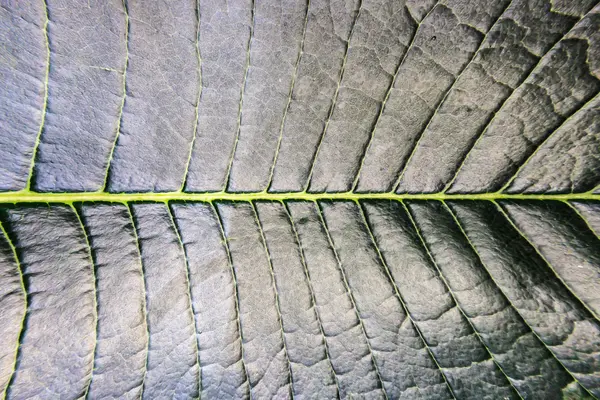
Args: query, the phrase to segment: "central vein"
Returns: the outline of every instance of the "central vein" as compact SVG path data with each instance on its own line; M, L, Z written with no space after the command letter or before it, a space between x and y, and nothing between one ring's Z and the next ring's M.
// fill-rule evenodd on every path
M365 200L494 200L512 199L517 200L556 200L560 201L583 200L593 200L600 201L600 194L595 194L591 192L568 194L516 194L494 193L460 194L433 193L427 194L365 193L346 192L342 193L309 193L305 192L273 193L262 192L258 193L233 193L223 192L201 193L172 192L154 193L123 193L89 192L47 193L27 191L7 192L0 193L0 203L62 203L85 202L121 202L121 203L142 201L153 202L184 201L211 202L220 200L225 201L295 201L344 200L354 201Z

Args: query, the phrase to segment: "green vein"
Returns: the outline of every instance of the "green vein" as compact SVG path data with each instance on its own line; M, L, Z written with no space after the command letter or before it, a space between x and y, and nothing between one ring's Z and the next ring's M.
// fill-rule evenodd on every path
M599 239L600 239L600 232L598 232L592 227L587 219L580 211L575 205L568 201L563 201L566 205L572 209L583 221L591 232Z
M446 185L443 190L443 193L450 189L452 185L457 178L461 169L465 166L473 150L482 139L487 131L504 107L513 97L521 87L543 67L542 63L546 56L552 52L563 39L579 22L585 18L584 15L580 20L574 23L568 31L555 42L552 45L547 51L540 55L536 63L522 79L521 79L510 93L494 111L489 119L474 141L462 160L450 181ZM498 192L503 192L508 184L507 182Z
M253 398L248 372L245 361L244 354L244 341L242 331L239 303L239 296L237 278L233 264L233 261L229 247L228 241L223 227L223 223L215 205L211 202L210 204L217 223L219 227L223 245L225 249L232 277L233 283L234 296L237 327L240 340L241 363L244 371L246 381L248 384L248 390L249 398L252 400Z
M186 271L187 295L190 306L191 319L194 325L194 332L195 336L194 341L194 345L196 353L196 361L198 365L198 389L199 397L201 396L202 388L202 379L199 343L198 345L199 337L199 333L197 327L196 311L194 307L194 303L192 297L192 291L190 277L190 271L188 258L186 250L180 234L179 229L172 212L170 205L166 203L167 212L168 212L171 224L176 234L179 246L184 256L184 262Z
M521 399L523 399L523 397L518 389L514 386L513 381L510 377L504 370L500 363L496 358L491 350L488 346L483 338L475 327L471 320L464 311L450 286L430 251L416 222L407 206L402 201L401 203L409 219L412 224L421 244L432 264L435 268L440 278L444 283L457 308L469 325L479 340L490 356L492 360L506 378L510 385Z
M550 12L554 13L572 18L573 18L573 14L571 14L567 12L562 12L556 9L555 4L553 3L557 2L557 0L549 0L550 8ZM584 11L584 16L596 5L598 4L598 0L592 3L592 5L586 10L588 11ZM583 18L581 14L578 15ZM559 3L561 1L559 0L558 0Z
M27 181L26 183L25 190L30 190L32 182L35 163L43 130L44 130L47 111L48 97L48 89L50 66L50 57L51 55L48 31L49 17L47 0L43 0L45 16L45 19L43 27L43 32L45 40L47 54L46 55L46 66L44 80L44 97L42 107L42 114L39 128L35 139L34 146L29 168Z
M487 279L493 283L498 292L499 297L505 300L508 305L514 312L515 317L519 323L522 323L528 331L532 333L537 341L541 344L556 361L561 368L575 380L575 382L579 383L565 366L548 347L519 312L517 308L505 294L499 285L493 277L477 251L474 244L473 244L460 224L457 218L445 202L441 202L442 205L453 220L469 246L477 258L479 264L487 276ZM409 215L423 242L425 248L438 269L441 277L445 280L441 270L438 266L425 243L424 239L420 234L416 220L411 215L409 207L405 205L406 210L409 212ZM449 285L447 284L448 288L450 289Z
M295 63L293 75L286 106L284 112L280 126L280 130L275 153L273 161L270 169L268 181L263 192L267 192L270 188L273 180L274 171L279 154L282 140L286 117L289 110L296 81L298 69L304 52L304 47L309 15L311 0L307 0L306 11L304 22L302 35L299 52Z
M405 5L406 11L416 24L416 27L409 44L395 71L392 81L389 86L381 106L370 134L369 140L360 159L360 165L352 185L351 191L355 191L358 185L360 177L368 151L371 147L375 134L377 128L385 109L385 107L393 89L399 73L407 58L409 53L413 47L418 34L422 25L423 20L427 18L436 7L438 3L436 3L418 23L411 14L409 10Z
M314 309L317 322L322 337L325 350L325 354L336 385L337 394L337 398L340 398L341 394L340 384L331 359L329 348L320 315L320 312L316 303L316 297L315 297L311 279L304 253L303 247L293 219L286 203L282 202L282 205L285 211L291 226L297 245L301 262L302 263L310 295L311 305Z
M271 277L273 291L275 298L275 303L283 346L285 357L287 361L289 378L291 399L293 400L294 396L294 383L290 359L285 336L285 331L283 325L282 316L280 308L280 304L279 297L271 255L267 243L257 209L254 203L250 202L261 238L269 266Z
M600 98L600 92L594 95L585 103L577 108L552 131L542 139L531 153L523 162L514 173L499 190L499 192L505 192L509 190L511 185L523 170L523 169L527 167L531 161L543 147L557 131L559 131L577 116L581 112L588 111L587 107L598 99ZM572 180L571 184L575 183Z
M193 126L193 135L189 151L180 192L184 190L187 180L191 160L198 129L199 112L200 102L203 89L202 66L202 59L199 45L200 29L200 0L196 0L196 16L197 20L196 35L196 39L195 43L198 66L198 75L199 85L195 109L195 118Z
M449 382L444 371L430 347L428 343L417 324L410 313L409 309L403 297L400 292L395 280L380 250L361 204L357 200L356 204L362 217L363 223L372 244L376 252L385 273L407 317L410 321L432 360L436 366L448 388L449 392L455 400L457 399L452 387Z
M600 195L592 192L561 194L522 194L492 193L458 194L435 193L413 194L381 193L356 193L352 192L330 193L314 193L300 192L278 193L248 192L210 192L206 193L162 192L154 193L148 192L126 193L87 192L42 193L27 191L17 192L0 192L0 203L65 203L69 204L75 202L117 202L121 203L140 202L196 201L200 202L225 201L252 201L256 200L273 201L283 201L300 200L309 201L332 200L388 200L392 201L405 200L488 200L539 200L548 201L552 200L563 201L585 200L600 201Z
M96 265L93 258L92 249L87 231L79 213L74 205L71 203L71 208L77 219L84 237L92 273L94 292L93 300L94 310L94 345L92 355L92 366L89 375L89 379L86 384L83 396L84 400L88 398L89 390L92 382L97 350L99 320L98 311L97 286Z
M25 330L26 320L28 316L29 306L28 294L25 285L23 269L19 259L17 251L2 223L0 220L0 231L4 236L13 255L19 276L21 289L24 297L24 307L23 314L17 339L17 344L14 353L14 360L13 367L11 374L3 391L0 395L1 399L8 399L9 388L14 379L17 369L23 335Z
M100 190L101 191L105 191L108 184L109 174L115 150L121 130L123 114L127 91L126 79L129 62L129 41L130 21L127 0L122 0L125 19L125 61L122 73L122 89L123 95L119 109L117 127L114 140L113 141L106 166L104 181Z
M543 340L535 329L528 323L526 319L519 310L512 302L506 294L499 283L495 279L479 253L456 216L449 206L444 202L442 202L454 220L455 223L467 241L467 242L475 254L478 258L481 265L483 267L494 284L522 320L529 328L534 335L546 348L550 353L572 378L576 382L589 394L591 398L597 399L577 378L574 374L561 360L548 344Z
M500 212L506 219L513 228L531 247L543 261L553 273L571 295L580 302L585 309L600 323L600 317L573 291L571 287L561 276L555 269L552 265L540 251L536 245L532 242L510 217L508 212L499 204L495 201L492 201L496 206Z
M414 387L416 388L417 393L419 393L419 397L422 397L422 395L419 387L412 371L413 370L409 370L409 372L410 376L414 383ZM438 368L446 384L449 388L451 394L454 396L454 394L449 386L449 383L446 381L445 376L442 371L442 370ZM362 214L363 220L366 224L366 217L362 208L359 202L358 207L362 209L360 210ZM370 233L370 228L369 231ZM370 239L373 240L375 239Z
M376 359L376 357L371 346L369 338L364 325L364 322L360 314L350 287L340 259L322 212L321 207L315 200L314 204L320 219L321 224L327 237L328 243L332 251L337 262L344 286L349 299L352 305L363 335L368 350L371 358L372 366L373 366L381 389L386 399L388 398L383 379L382 379Z
M359 4L357 13L352 23L346 45L345 52L335 92L326 121L318 142L317 147L312 159L311 164L303 192L307 191L311 181L318 156L332 116L337 102L340 88L345 72L347 60L351 42L357 22L361 14L363 4L363 0L359 0Z
M433 113L430 117L426 125L418 135L411 152L404 165L392 189L394 193L399 187L411 161L420 147L420 143L431 124L437 116L456 84L459 81L463 74L473 62L479 54L490 33L491 33L496 25L501 19L505 12L512 3L512 0L510 0L499 15L494 22L483 36L476 50L473 55L456 76L451 85L447 88L443 97L436 107ZM478 32L479 30L467 25Z
M242 115L244 94L246 87L248 72L250 68L251 56L251 47L254 35L256 10L256 0L252 0L251 15L251 22L249 35L247 45L246 58L246 62L243 80L241 85L240 94L240 99L237 118L237 127L233 146L227 168L223 186L223 190L227 190L230 183L231 176L231 172L239 140L242 122Z
M150 344L150 336L148 319L149 315L148 310L148 305L145 272L144 265L141 253L141 247L131 205L127 203L127 208L132 228L132 230L140 264L142 281L144 294L143 301L144 320L147 338L146 351L146 355L144 372L140 386L140 400L142 399L145 387L145 382L148 370L148 363Z

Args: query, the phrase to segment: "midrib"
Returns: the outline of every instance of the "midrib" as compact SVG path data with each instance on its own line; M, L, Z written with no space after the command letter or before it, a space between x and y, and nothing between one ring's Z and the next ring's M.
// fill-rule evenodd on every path
M593 200L600 201L600 194L595 194L591 192L567 194L514 194L496 193L454 194L441 193L419 194L373 193L355 193L351 192L337 193L310 193L306 192L274 193L261 192L255 193L235 193L221 192L199 193L173 192L151 193L146 192L130 193L84 192L44 193L29 191L21 191L17 192L0 192L0 203L64 203L89 202L116 202L123 203L144 201L150 202L189 201L204 202L221 201L295 201L344 200L354 201L363 200L436 200L448 201L453 200L503 200L507 199L518 200L554 200L561 201L584 200Z

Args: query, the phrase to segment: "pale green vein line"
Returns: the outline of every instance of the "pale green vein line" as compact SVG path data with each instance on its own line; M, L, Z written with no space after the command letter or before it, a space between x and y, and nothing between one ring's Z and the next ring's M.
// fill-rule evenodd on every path
M549 261L542 254L538 248L525 234L516 224L510 217L508 212L499 204L495 201L492 201L496 206L500 212L506 219L513 228L531 247L543 261L553 273L571 295L580 302L585 309L600 323L600 317L574 292L570 286L558 273Z
M413 318L405 301L402 296L384 257L380 250L368 221L366 215L360 202L357 201L356 204L362 217L364 226L370 238L370 240L376 252L388 280L392 286L396 296L400 303L407 317L411 323L432 360L436 366L448 388L449 392L455 400L456 400L456 396L443 368L441 366L416 322Z
M196 43L195 43L198 66L198 75L199 85L195 109L195 118L193 128L193 136L191 141L182 184L180 191L183 191L186 185L195 142L197 136L199 116L199 108L203 89L202 66L202 60L199 42L200 32L200 20L201 16L200 11L200 0L196 0L196 16L197 20L196 39Z
M429 127L434 120L445 103L450 94L453 90L456 84L460 80L464 73L473 62L479 54L483 45L487 40L489 35L493 30L510 5L512 4L512 0L507 2L507 4L491 26L484 35L479 44L477 49L468 62L459 72L456 77L446 91L443 98L437 105L433 113L430 117L425 127L419 134L410 154L405 163L392 189L392 193L396 191L400 185L404 175L407 170L410 163L420 146L421 141L425 135Z
M346 292L351 303L360 326L368 350L371 358L371 362L376 374L378 381L378 383L386 399L389 399L376 359L376 357L373 350L361 316L351 289L342 265L341 259L340 259L322 212L321 207L316 200L314 204L320 219L321 224L327 237L328 243L335 257Z
M127 0L122 0L125 20L125 61L122 73L122 91L123 93L118 113L117 127L116 131L107 162L104 179L100 192L105 192L108 184L110 168L111 167L114 154L120 134L122 125L123 113L127 92L127 87L126 83L127 71L129 64L129 45L130 21Z
M591 398L597 399L576 377L572 371L563 363L559 357L551 347L553 345L548 345L540 336L536 330L528 323L526 319L519 310L512 302L506 294L499 283L495 279L484 262L483 259L470 239L462 225L459 221L457 217L448 205L442 201L442 203L446 208L454 220L455 223L467 241L467 242L479 260L481 265L486 271L491 280L511 306L520 317L522 321L526 324L534 335L546 348L549 352L571 377L576 382L589 394Z
M562 369L566 371L577 383L579 383L564 364L554 354L537 334L532 327L523 317L519 312L517 308L505 294L488 269L486 265L483 264L483 260L468 236L458 221L457 218L445 202L441 201L443 206L452 218L467 242L469 246L477 258L487 277L494 285L498 291L499 294L514 311L519 322L523 324L535 337L537 341L541 344L558 363ZM421 235L416 221L412 216L409 208L405 206L406 209L424 245L424 246L433 262L437 265L426 244L424 239ZM445 280L441 270L438 266L440 277ZM450 287L446 282L446 286Z
M170 220L173 229L177 237L179 247L184 256L184 261L186 273L187 295L189 303L189 308L194 328L194 346L196 354L196 362L198 366L198 389L199 397L201 397L202 387L202 374L200 358L199 339L199 334L197 326L197 317L196 319L197 312L195 309L192 294L192 290L190 278L190 270L188 256L175 219L173 213L169 204L165 204Z
M246 87L248 72L250 68L251 56L251 47L254 35L256 7L256 0L252 0L251 17L251 22L249 35L247 44L246 61L244 75L240 91L240 99L237 118L237 127L233 146L227 168L223 188L224 192L227 189L230 183L231 175L231 171L235 157L241 131L243 104L244 94Z
M504 107L513 97L524 84L528 81L530 77L534 76L538 69L542 68L542 63L546 56L551 53L562 40L566 34L559 39L543 54L539 57L537 63L532 67L527 75L521 80L517 84L511 92L494 111L491 117L477 136L475 140L466 153L462 161L459 165L452 179L451 179L443 190L443 192L448 191L458 176L461 170L467 162L473 150L481 140L498 115L500 114ZM578 22L574 24L569 31L570 32L577 23L586 17L584 15ZM498 192L502 192L505 188L501 188Z
M572 17L572 15L566 12L562 12L556 8L555 4L556 0L549 0L550 8L550 12L558 14L564 16L573 18Z
M548 346L535 331L533 327L527 322L513 303L506 295L487 267L483 262L482 258L478 252L475 246L470 239L455 215L448 205L442 201L441 203L451 217L472 250L488 278L494 285L498 291L500 296L503 298L514 311L520 322L522 322L541 344L566 372L573 378L575 382L579 383L577 380L569 370L552 351ZM413 218L413 224L417 226L416 222Z
M417 393L419 393L419 398L423 397L423 396L420 391L420 389L414 376L413 372L409 368L409 373L411 378L413 382L415 382L414 386L415 386ZM449 388L450 393L454 396L454 394L449 386L449 384L446 380L446 378L442 370L441 370L438 365L438 371L439 369L440 373L446 384ZM366 217L360 203L358 201L358 207L361 208L360 212L362 213L362 217L365 224L367 222ZM374 241L374 238L370 239Z
M310 275L304 253L303 247L293 219L286 203L282 201L281 203L285 211L291 226L299 252L301 262L303 266L311 301L311 305L314 309L316 319L323 341L326 357L333 377L335 382L338 400L341 396L341 391L339 381L331 358L328 344L321 318L319 308L317 305Z
M308 22L311 0L307 0L306 11L304 22L302 35L299 52L296 60L287 102L280 126L280 130L273 162L270 169L268 181L266 186L263 192L268 192L272 183L274 171L279 154L283 135L286 118L289 110L296 81L298 69L304 52L304 46Z
M404 64L409 54L412 49L423 22L431 13L436 8L438 3L436 3L421 20L421 22L417 22L412 16L406 5L405 7L406 11L411 17L416 24L416 27L410 42L402 58L397 67L392 80L382 103L372 130L371 131L368 143L360 159L360 165L354 180L350 191L354 192L358 184L367 154L372 145L376 130L383 114L389 98L394 87L401 68Z
M562 201L569 207L581 218L591 232L599 239L600 239L600 232L597 232L590 224L586 217L581 213L577 207L570 202L568 201Z
M146 357L145 361L144 372L140 386L140 400L142 399L145 387L145 382L148 370L148 362L150 345L150 341L148 304L145 271L144 265L141 253L141 246L137 231L132 209L131 204L126 204L127 209L132 227L132 231L134 238L140 264L142 281L144 293L143 304L144 315L145 317L144 322L146 330L147 339L146 350Z
M117 202L121 203L140 202L196 201L200 202L225 201L252 201L256 200L275 201L300 200L308 201L331 200L427 200L529 200L549 201L553 200L564 201L583 200L600 201L600 195L591 192L562 194L516 194L494 193L458 194L432 193L428 194L364 193L343 192L339 193L316 193L296 192L284 193L242 192L238 193L224 192L191 193L179 192L164 192L152 193L148 192L132 193L86 192L57 193L21 192L0 192L0 203L52 203L95 202Z
M77 219L84 237L86 248L87 246L87 257L90 264L92 274L94 291L93 301L94 309L94 344L92 354L93 354L92 361L92 365L90 369L89 378L85 386L83 398L87 399L89 394L89 390L92 383L94 367L95 367L96 355L98 340L99 317L98 310L98 302L97 295L98 297L97 285L96 266L92 254L92 248L87 231L80 215L75 206L72 203L70 206Z
M418 237L433 266L434 266L439 276L444 283L457 308L464 318L468 323L480 342L486 350L494 363L506 378L510 385L520 398L523 399L523 397L518 389L514 386L513 381L510 377L504 370L500 363L496 358L479 332L475 327L471 320L464 311L449 284L430 251L419 228L408 207L402 202L401 202L408 217L411 222Z
M42 107L42 114L39 128L35 139L34 146L29 168L27 182L24 190L30 190L32 183L35 163L42 135L45 125L45 121L47 113L48 97L48 89L50 66L50 57L51 55L49 37L48 33L49 17L48 5L46 0L43 0L45 19L43 27L43 31L46 47L46 66L44 80L44 97Z
M315 153L312 159L306 183L304 188L304 192L308 191L320 150L336 105L339 93L340 87L344 77L350 44L352 39L357 22L361 14L363 4L363 0L359 0L359 6L351 27L346 45L345 52L335 92L325 124L324 128L320 136Z
M269 266L271 277L272 288L275 298L275 306L277 313L284 353L287 361L291 399L295 398L294 391L294 382L289 354L287 346L283 324L279 297L272 260L272 259L263 230L262 224L259 217L258 212L254 203L250 202L258 229L260 233L263 245Z
M253 399L252 389L249 380L249 376L245 361L244 340L243 338L242 327L239 304L240 301L238 287L237 278L233 264L233 259L232 259L227 238L223 227L223 223L215 205L211 202L210 204L220 230L220 234L222 238L222 242L226 252L234 287L234 295L236 318L238 333L240 340L241 362L245 376L245 380L248 384L248 393L251 400Z
M18 255L16 248L10 238L1 221L0 222L0 231L4 236L13 255L19 276L20 284L24 299L24 305L23 316L21 321L17 343L14 353L14 362L10 377L5 388L4 389L1 397L4 399L8 399L9 388L14 379L18 366L18 362L20 357L21 345L24 332L29 311L29 300L27 291L25 286L24 273Z
M600 92L595 95L589 100L585 103L572 112L563 122L544 138L538 143L534 150L524 161L519 167L513 175L508 180L497 192L504 192L509 190L511 185L514 181L519 175L529 164L531 160L535 158L535 157L543 147L557 131L559 131L581 112L585 112L588 106L600 98Z

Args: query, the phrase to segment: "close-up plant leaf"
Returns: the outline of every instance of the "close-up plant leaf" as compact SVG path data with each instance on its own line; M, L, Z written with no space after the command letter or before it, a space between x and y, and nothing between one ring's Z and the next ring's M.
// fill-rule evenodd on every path
M585 0L0 0L0 398L18 399L599 399L600 391L600 2Z

